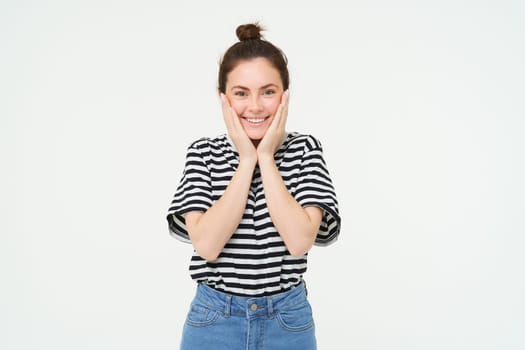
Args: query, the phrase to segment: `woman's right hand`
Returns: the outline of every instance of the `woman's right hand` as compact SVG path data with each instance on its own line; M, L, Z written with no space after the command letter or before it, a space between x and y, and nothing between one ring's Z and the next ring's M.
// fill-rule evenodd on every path
M257 161L257 152L255 147L244 130L236 113L231 106L227 97L221 93L220 96L222 103L222 111L228 134L237 149L241 161L251 161L254 165Z

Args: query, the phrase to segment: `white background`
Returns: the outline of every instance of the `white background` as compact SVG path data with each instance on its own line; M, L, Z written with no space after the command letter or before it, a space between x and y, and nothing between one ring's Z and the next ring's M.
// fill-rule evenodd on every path
M216 92L218 60L235 39L236 25L258 19L268 29L266 36L288 55L291 76L289 130L311 133L321 140L340 201L342 229L338 243L326 248L313 247L306 277L314 309L319 349L525 349L525 186L525 122L525 9L522 1L350 1L346 2L226 1L2 1L0 8L0 233L0 349L176 349L194 285L186 271L192 248L169 237L164 216L181 175L186 147L196 138L225 133Z

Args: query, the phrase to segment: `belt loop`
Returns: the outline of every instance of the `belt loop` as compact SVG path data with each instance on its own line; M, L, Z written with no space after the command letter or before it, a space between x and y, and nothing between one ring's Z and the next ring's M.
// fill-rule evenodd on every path
M273 303L272 298L273 297L270 296L266 297L267 301L268 315L271 319L272 318L274 317Z
M227 318L230 317L231 311L231 301L232 297L231 295L227 295L226 297L225 304L224 316Z
M308 296L308 289L307 291L306 281L303 280L302 282L304 287L305 295Z

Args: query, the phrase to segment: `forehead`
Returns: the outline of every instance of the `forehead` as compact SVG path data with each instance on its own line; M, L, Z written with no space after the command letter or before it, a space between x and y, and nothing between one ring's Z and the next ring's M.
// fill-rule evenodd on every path
M256 58L254 59L241 61L228 75L227 86L236 86L238 85L255 89L269 84L273 84L278 86L282 86L280 75L277 69L265 58Z

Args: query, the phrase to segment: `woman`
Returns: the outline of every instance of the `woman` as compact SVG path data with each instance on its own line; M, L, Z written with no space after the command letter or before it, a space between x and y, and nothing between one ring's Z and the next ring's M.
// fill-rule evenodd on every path
M196 140L188 149L184 172L168 212L169 232L180 240L193 243L194 251L190 265L191 276L197 283L197 290L184 326L181 349L288 349L316 349L314 324L303 278L307 265L307 253L313 244L327 245L337 238L340 228L337 200L318 140L311 136L285 130L288 108L289 77L286 57L277 47L262 38L258 23L238 26L236 33L240 41L229 48L222 58L219 69L218 86L227 135Z

